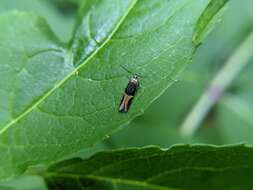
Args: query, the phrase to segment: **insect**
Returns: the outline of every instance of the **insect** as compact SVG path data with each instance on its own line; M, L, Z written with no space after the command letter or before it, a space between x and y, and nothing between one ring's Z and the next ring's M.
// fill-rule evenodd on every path
M139 87L140 83L139 84L139 79L138 75L135 74L130 80L128 83L126 88L125 89L124 94L121 100L119 108L119 112L125 113L128 112L130 106L133 98L137 91Z

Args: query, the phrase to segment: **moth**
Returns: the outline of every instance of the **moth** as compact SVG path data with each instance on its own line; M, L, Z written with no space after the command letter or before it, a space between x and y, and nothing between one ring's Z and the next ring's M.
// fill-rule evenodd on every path
M121 100L119 108L119 112L125 113L128 112L129 109L132 101L138 89L140 84L139 79L139 77L135 74L129 81L126 88L125 89L124 94Z

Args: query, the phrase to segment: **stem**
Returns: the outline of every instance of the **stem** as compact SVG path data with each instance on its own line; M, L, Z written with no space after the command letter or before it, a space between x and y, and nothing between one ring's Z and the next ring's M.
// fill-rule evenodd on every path
M228 87L240 72L249 62L253 55L253 32L251 32L231 57L227 61L211 82L207 90L204 92L199 100L192 110L188 115L184 121L181 127L180 131L182 135L186 137L190 137L197 131L201 124L204 119L211 109L217 102Z

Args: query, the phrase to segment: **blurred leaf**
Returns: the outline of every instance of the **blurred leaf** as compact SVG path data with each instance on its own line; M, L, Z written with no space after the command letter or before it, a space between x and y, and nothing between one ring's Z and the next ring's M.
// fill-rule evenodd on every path
M217 124L224 135L224 137L227 141L228 142L242 142L253 143L252 137L253 127L253 120L252 116L253 110L253 104L245 101L245 100L238 97L229 96L225 96L219 106L219 115L217 115L218 119L217 120Z
M52 0L50 1L58 4L61 5L61 4L64 5L77 5L81 4L82 0Z
M64 41L68 41L70 38L72 33L72 29L74 24L74 14L63 14L58 11L53 5L52 0L48 1L42 0L21 0L23 1L17 0L1 0L0 3L0 13L2 13L13 10L17 10L33 12L45 18L49 24L52 29L58 37Z
M44 181L42 177L36 176L21 176L23 177L19 177L19 178L4 182L1 182L0 185L0 189L3 190L46 190L48 189L45 182Z
M60 11L65 14L69 14L76 11L81 3L83 1L79 0L49 0L47 1L55 5L58 9Z
M101 190L106 189L110 190L117 189L123 190L124 189L143 189L165 190L174 189L201 190L210 189L214 190L231 189L253 189L252 179L253 175L253 151L252 147L241 146L228 146L222 147L198 145L191 146L187 145L182 145L162 150L156 147L143 148L137 149L130 149L108 152L101 152L86 160L76 159L64 161L52 166L49 170L42 175L48 185L49 189L95 189Z
M40 163L47 164L91 145L103 139L121 125L125 124L138 115L167 88L190 60L195 49L192 43L193 30L200 14L207 4L207 0L195 1L182 0L178 1L129 1L114 0L115 3L104 1L88 1L83 5L74 36L68 48L57 39L43 19L33 14L14 12L0 16L0 23L2 27L0 34L0 55L1 59L0 70L1 79L0 84L0 154L0 177L12 176L22 172L27 166ZM118 114L118 105L126 84L131 76L124 68L145 77L141 78L141 88L128 114Z
M232 55L224 62L224 66L221 67L219 71L218 71L210 82L206 90L204 91L199 99L188 114L180 128L180 133L184 136L193 136L210 113L212 109L216 106L218 102L235 80L248 65L253 57L253 33L252 31L238 47Z

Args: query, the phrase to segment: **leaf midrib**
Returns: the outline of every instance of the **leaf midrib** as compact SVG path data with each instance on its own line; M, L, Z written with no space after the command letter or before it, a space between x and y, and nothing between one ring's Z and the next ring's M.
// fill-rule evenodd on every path
M118 30L136 4L138 0L133 0L125 13L121 18L118 23L112 31L104 41L101 45L101 46L96 49L84 62L77 67L71 72L62 80L56 84L55 83L54 87L50 90L43 96L39 99L33 104L29 107L21 114L17 117L13 119L0 130L0 135L7 131L9 127L16 123L24 117L31 112L46 99L51 95L66 82L67 82L70 77L74 75L77 71L84 67L103 47L108 43L113 36ZM70 48L69 53L69 57L73 58L73 54Z

